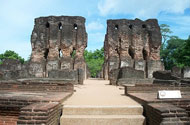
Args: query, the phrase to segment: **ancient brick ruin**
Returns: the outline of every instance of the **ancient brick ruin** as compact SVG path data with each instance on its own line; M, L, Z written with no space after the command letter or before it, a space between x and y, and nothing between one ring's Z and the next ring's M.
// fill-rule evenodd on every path
M8 80L0 81L0 124L3 125L5 124L10 125L8 124L15 125L39 124L52 125L58 125L60 121L60 117L62 109L62 104L64 100L72 95L73 91L73 82L71 81L67 81L51 79L36 79L32 78L30 79Z
M5 59L0 67L0 124L40 124L55 125L60 123L60 118L63 106L62 103L74 93L74 84L83 84L83 81L86 77L87 67L83 56L85 48L87 47L87 35L85 27L85 18L77 16L51 16L47 17L35 18L35 25L31 37L32 52L30 62L23 64L17 60ZM156 125L163 124L176 124L176 122L180 124L190 124L190 70L189 66L182 69L174 66L171 71L165 71L160 59L161 35L159 26L156 19L151 19L144 21L137 19L134 20L120 19L118 20L107 20L107 32L105 37L104 46L105 62L102 70L102 75L106 80L109 79L111 84L116 85L123 85L125 88L125 94L138 102L143 106L147 124L152 124ZM181 90L182 94L182 99L172 99L160 100L156 98L157 90Z
M125 93L128 97L129 96L142 105L144 109L144 115L146 118L146 123L149 125L159 125L164 124L168 125L173 124L179 124L186 125L190 124L190 95L189 97L190 93L189 94L190 88L190 81L188 82L185 80L181 81L180 84L175 83L171 80L164 80L157 79L159 80L152 84L143 83L145 84L139 84L137 83L133 86L127 86L125 83ZM157 92L160 90L180 90L182 94L182 98L170 99L171 98L165 99L157 99Z
M26 64L22 64L18 61L9 59L3 61L3 65L0 65L0 79L8 79L29 78L33 77L44 78L53 78L70 79L75 81L75 83L80 83L81 85L86 77L86 64L83 56L85 48L87 47L87 35L85 27L85 18L77 16L51 16L45 17L36 18L34 28L32 32L31 38L31 42L32 50L30 61Z
M48 77L50 72L53 70L61 71L68 70L77 70L81 69L84 73L86 65L83 57L84 51L87 46L87 34L85 28L85 18L81 17L76 17L62 16L58 17L52 16L48 16L50 17L44 17L36 18L35 21L35 25L31 37L32 51L30 63L29 73L35 76L36 77Z
M129 96L141 104L144 108L144 115L146 118L146 124L152 125L169 124L190 124L190 119L189 114L190 110L189 105L189 92L190 88L189 71L189 67L184 67L183 69L176 67L173 68L172 71L164 71L164 67L160 60L160 56L161 38L160 28L156 19L151 19L144 21L138 19L132 20L122 19L117 20L107 20L107 32L105 38L104 45L105 59L103 73L103 78L110 80L110 84L115 85L121 85L125 87L125 94ZM157 92L160 90L181 90L183 98L179 99L165 99L163 100L157 99Z
M138 20L140 19L130 20L124 19L120 19L118 20L108 20L107 23L107 32L105 38L104 44L105 54L104 75L105 80L106 79L110 79L111 73L111 71L115 69L119 69L125 67L131 67L135 70L140 70L144 71L144 74L145 78L152 78L152 75L153 71L162 70L163 70L163 66L160 60L160 56L161 38L160 28L156 19L151 19L144 21Z
M22 64L17 60L8 59L4 60L2 65L0 65L0 124L35 124L58 125L60 121L60 117L62 110L62 102L67 98L73 94L74 84L82 84L86 74L86 64L83 55L84 51L87 46L87 35L85 27L85 18L74 16L76 17L62 16L57 17L55 16L50 16L48 17L41 17L35 19L35 25L32 33L31 40L32 52L30 60L26 64Z

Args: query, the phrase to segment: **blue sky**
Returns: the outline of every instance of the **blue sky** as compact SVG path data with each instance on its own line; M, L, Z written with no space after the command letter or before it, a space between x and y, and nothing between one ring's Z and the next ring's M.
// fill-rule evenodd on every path
M131 19L140 18L141 20L145 20L151 18L157 18L160 24L166 24L170 25L173 35L177 35L181 38L186 39L190 34L190 0L0 0L0 53L2 53L6 50L13 50L26 59L28 58L31 52L30 38L34 24L34 18L42 16L56 15L57 16L63 15L76 16L82 16L86 18L86 27L88 35L88 45L87 49L92 51L100 48L103 46L104 36L106 32L106 19L119 19L124 18Z

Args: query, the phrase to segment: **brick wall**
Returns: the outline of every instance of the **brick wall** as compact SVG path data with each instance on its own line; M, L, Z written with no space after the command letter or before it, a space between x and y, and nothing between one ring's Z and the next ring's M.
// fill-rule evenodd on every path
M29 124L37 124L54 125L58 125L60 120L61 111L62 107L60 103L56 102L51 102L47 103L36 103L25 107L21 109L18 122L16 123L24 125Z
M162 85L156 84L158 85L154 84L135 84L134 86L130 86L124 85L125 86L125 90L126 94L129 93L133 93L138 92L136 93L142 92L146 92L144 93L151 92L157 92L159 90L180 90L184 92L187 92L185 91L189 92L190 90L190 86L181 86L169 85L171 86L166 85Z
M66 81L20 81L22 82L18 81L0 81L0 90L4 90L19 91L41 91L45 92L43 91L56 92L70 92L74 90L72 81L67 80L69 81L64 80Z
M169 125L174 124L174 125L178 124L183 125L189 125L190 123L190 95L189 90L190 92L190 87L186 86L180 86L152 85L147 84L145 85L125 86L125 94L129 96L141 104L144 108L144 114L146 118L147 124L148 125ZM182 99L157 99L157 91L160 90L168 90L166 89L173 90L181 90L182 94Z
M145 115L147 119L147 124L150 125L160 125L160 124L164 125L179 124L183 125L186 124L190 124L190 119L185 109L179 108L173 105L166 103L151 103L147 105L144 105L145 111Z
M8 81L0 81L0 125L15 125L20 124L24 125L29 124L37 124L54 125L58 125L60 120L59 119L61 114L62 108L61 103L67 98L72 95L74 87L73 86L72 81L64 80L66 81L59 80L55 81L51 80L34 80L30 79L32 80Z
M0 113L0 125L17 125L18 115L14 116L15 115L1 115Z

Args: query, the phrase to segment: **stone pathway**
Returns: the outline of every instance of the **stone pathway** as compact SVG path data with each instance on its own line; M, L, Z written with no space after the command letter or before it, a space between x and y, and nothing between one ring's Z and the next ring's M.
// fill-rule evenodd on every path
M109 85L109 81L101 80L85 80L83 85L78 85L74 87L76 91L68 100L64 102L63 107L63 113L61 117L61 125L141 125L145 122L145 118L142 114L143 110L142 106L133 100L131 98L124 95L124 90L119 87Z

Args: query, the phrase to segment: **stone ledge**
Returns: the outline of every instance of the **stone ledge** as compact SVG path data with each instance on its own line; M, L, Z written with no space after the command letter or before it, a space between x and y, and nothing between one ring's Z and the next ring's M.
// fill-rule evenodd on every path
M15 91L11 90L13 91L0 91L0 116L9 116L10 114L18 118L18 122L19 120L18 124L39 124L44 123L53 124L57 124L59 120L58 120L62 110L61 111L62 106L61 105L63 101L72 95L72 92L40 92L27 92ZM9 120L4 121L9 123Z
M154 93L158 91L159 90L180 90L184 92L189 92L190 90L190 86L186 86L180 85L178 86L174 85L170 85L170 86L166 84L136 84L132 86L130 86L127 84L123 84L124 88L125 86L125 91L126 95L128 93L152 93L152 92Z
M155 125L160 124L164 124L168 123L172 124L181 123L181 124L190 123L190 119L187 113L186 114L186 110L175 106L171 104L165 103L151 103L143 107L147 108L144 110L146 110L146 114L149 119L149 124L153 124Z
M171 124L179 123L182 124L190 124L190 107L189 109L190 103L190 93L188 92L182 92L182 99L157 99L157 93L153 92L141 92L137 93L125 93L136 101L143 105L145 114L147 120L147 124L155 125L166 124L166 125L170 123Z
M57 92L72 92L74 88L73 86L73 82L75 81L70 80L54 79L56 80L50 79L20 79L18 80L1 81L0 82L0 90L8 90L13 91L11 90L18 91L34 91Z
M138 84L152 84L154 79L141 79L127 78L120 78L122 79L118 79L118 84L121 85L125 85L123 86L127 85L126 86L129 84L135 84L133 85Z
M20 115L19 116L19 120L16 122L19 124L30 124L28 123L33 124L58 124L59 122L59 117L61 114L62 105L58 102L38 102L40 103L36 103L25 107L21 109Z

